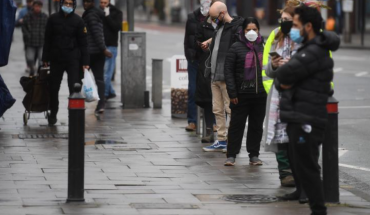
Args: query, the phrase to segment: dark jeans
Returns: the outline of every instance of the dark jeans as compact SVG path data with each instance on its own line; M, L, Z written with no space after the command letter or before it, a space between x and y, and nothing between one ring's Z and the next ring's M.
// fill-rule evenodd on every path
M197 72L199 65L198 61L188 61L188 81L189 79L188 88L188 114L187 112L188 123L196 123L197 121L197 108L195 102L196 81Z
M266 101L267 97L253 98L245 98L239 97L238 105L230 104L231 112L231 117L230 126L228 132L227 157L233 157L235 158L237 154L239 154L241 148L244 131L247 118L248 118L247 147L247 149L250 158L259 156L260 147L260 143L262 138L263 132L263 123L265 115Z
M313 215L327 215L326 210L324 197L323 186L320 175L320 167L318 163L319 155L319 147L323 140L324 131L313 126L311 133L306 133L302 128L302 124L288 123L287 132L290 140L288 150L290 162L297 189L300 193L301 188L305 191L310 203L310 207Z
M66 71L68 75L68 80L69 94L72 94L74 90L74 84L76 83L80 83L81 85L81 77L80 73L82 72L82 65L81 67L79 61L75 60L77 61L59 62L51 62L50 65L50 103L51 117L55 118L57 114L59 109L59 92L64 73Z
M90 54L90 66L91 70L93 73L98 90L98 96L99 94L100 101L104 102L105 100L105 88L104 71L105 59L105 55L102 53L98 53L100 54Z

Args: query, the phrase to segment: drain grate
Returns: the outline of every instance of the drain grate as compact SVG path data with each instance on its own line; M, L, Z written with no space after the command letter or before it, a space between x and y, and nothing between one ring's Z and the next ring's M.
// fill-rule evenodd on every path
M230 195L225 197L224 196L224 200L233 202L242 203L250 203L254 204L269 203L277 202L279 200L278 198L274 196L262 195Z
M127 142L120 141L116 140L99 140L95 141L95 144L104 144L102 145L107 144L107 145L110 144L127 144Z
M16 137L18 137L18 139L68 139L68 134L20 134Z

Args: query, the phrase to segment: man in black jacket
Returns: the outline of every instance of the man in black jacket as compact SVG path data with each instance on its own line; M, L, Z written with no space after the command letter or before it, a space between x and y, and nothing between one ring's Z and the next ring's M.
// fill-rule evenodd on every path
M226 150L227 132L228 122L227 124L225 112L228 114L228 118L230 119L231 111L229 107L230 101L226 87L224 73L224 68L226 56L229 49L236 39L236 33L241 30L244 19L240 17L231 17L228 12L226 5L221 2L215 2L211 7L209 13L213 23L217 24L216 31L212 39L212 43L210 47L211 55L211 77L212 81L211 85L213 105L213 112L216 119L218 139L213 145L203 148L204 151L214 152ZM203 50L205 48L203 44L202 46Z
M110 0L100 0L100 8L105 12L105 16L103 20L105 43L108 50L112 53L113 57L106 57L105 62L104 72L105 84L105 96L106 100L116 97L116 94L111 83L111 80L114 72L117 54L117 50L118 44L119 33L122 27L123 15L121 11L110 3Z
M187 115L188 121L188 125L186 128L187 131L195 131L196 128L197 110L195 102L196 80L199 63L198 45L199 41L196 40L196 36L199 25L205 20L208 15L209 9L211 4L211 0L200 0L201 7L196 10L188 15L188 19L186 25L184 43L184 48L185 56L188 62L188 82L189 80L188 89L188 111Z
M93 0L84 0L83 4L85 11L82 17L85 22L87 29L87 38L90 57L90 66L95 78L96 83L98 88L98 94L100 99L96 108L95 113L98 114L103 113L105 108L105 91L104 74L104 70L105 58L107 57L111 58L112 54L106 47L104 37L104 33L103 24L104 14L102 10L95 8L95 4Z
M338 49L340 43L340 39L335 33L329 32L320 32L322 21L322 17L316 8L311 8L302 6L296 9L293 23L293 27L290 34L292 40L303 45L288 63L277 69L277 88L282 92L282 96L280 104L280 116L282 122L288 123L287 130L289 138L289 148L288 152L296 184L298 189L303 188L307 195L313 215L327 215L324 199L323 187L320 176L320 168L318 163L319 151L319 146L322 142L327 122L327 113L326 106L331 89L330 83L333 78L333 61L330 56L329 50L334 51ZM299 195L299 191L289 195L297 197Z
M82 64L84 69L89 69L89 57L87 49L87 44L86 29L83 21L80 16L76 15L74 11L76 7L76 0L61 0L61 10L58 12L51 15L47 22L45 34L45 40L42 59L45 67L50 64L50 106L51 114L48 119L50 125L54 125L57 121L57 117L59 102L58 96L61 82L62 82L64 71L66 71L68 75L69 94L73 93L73 88L75 83L81 83L80 74Z

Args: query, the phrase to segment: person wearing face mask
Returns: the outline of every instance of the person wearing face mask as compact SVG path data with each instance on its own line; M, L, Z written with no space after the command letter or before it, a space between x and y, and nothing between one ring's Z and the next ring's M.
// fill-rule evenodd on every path
M81 17L74 13L76 6L76 0L61 0L61 10L51 15L47 22L45 33L45 39L42 59L45 67L50 66L50 116L48 117L49 125L54 125L57 121L57 115L59 107L59 92L64 72L66 71L68 75L68 85L70 94L74 93L74 83L81 83L81 77L82 69L89 69L89 59L87 39L87 31L84 22Z
M318 163L319 153L319 147L323 141L324 134L327 123L327 111L326 107L329 96L333 93L331 87L331 82L333 79L333 69L334 63L329 51L335 51L339 48L340 42L340 38L334 32L321 31L323 19L317 9L303 5L295 9L295 14L293 20L293 26L290 32L290 38L296 43L302 45L294 56L288 62L276 69L276 73L275 88L281 92L280 109L280 118L282 123L287 123L287 133L289 138L288 151L294 173L297 188L301 187L306 192L313 215L327 215L322 184L320 173L320 167Z
M217 132L217 140L211 145L203 148L204 151L211 152L225 152L227 144L227 134L228 124L226 120L229 120L231 115L231 111L229 107L230 101L226 87L224 71L225 67L225 62L227 53L232 44L237 40L236 34L241 30L244 19L240 17L231 17L225 4L221 2L215 2L211 7L209 13L212 21L218 25L214 34L211 40L210 51L211 55L210 56L210 73L205 75L211 79L211 81L213 112L216 118ZM207 41L200 46L204 49L209 47L209 42Z
M295 185L289 162L287 149L288 138L286 132L286 124L280 122L278 115L279 94L276 89L272 88L273 84L273 79L277 77L275 72L277 68L287 62L290 58L296 52L300 45L293 42L290 38L289 33L292 26L295 7L296 6L288 5L279 12L281 12L280 27L272 31L265 45L264 51L263 66L265 74L271 79L263 83L268 96L266 108L265 133L264 137L265 149L267 151L271 151L276 153L276 158L278 163L279 175L282 187L294 187ZM270 56L270 52L276 52L280 56Z
M248 124L247 141L246 145L250 160L250 165L262 165L262 162L259 158L260 144L263 132L263 122L265 115L265 111L267 94L263 87L262 68L263 46L264 41L259 33L260 27L257 19L251 17L244 19L243 27L240 31L238 41L233 44L229 50L225 62L225 79L228 93L231 102L230 106L232 114L228 134L227 159L224 166L231 166L235 165L235 160L241 149L246 121L248 118Z
M201 7L196 10L188 15L188 19L186 25L184 43L184 50L185 56L188 62L188 79L189 83L188 86L188 111L187 115L188 121L188 125L185 129L188 131L196 131L197 115L197 110L195 101L196 81L197 74L199 65L199 53L197 52L198 48L196 37L198 26L205 20L208 15L209 9L211 4L211 0L200 0Z

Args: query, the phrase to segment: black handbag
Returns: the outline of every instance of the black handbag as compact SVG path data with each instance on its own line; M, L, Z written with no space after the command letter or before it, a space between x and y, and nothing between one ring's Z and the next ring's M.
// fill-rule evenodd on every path
M211 73L211 65L212 53L208 47L209 51L209 54L210 52L209 56L205 62L205 66L204 77L206 78L210 77Z

